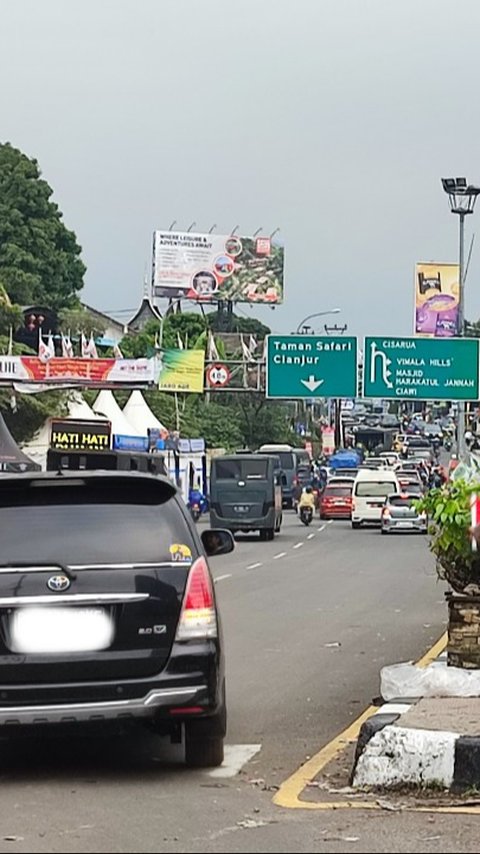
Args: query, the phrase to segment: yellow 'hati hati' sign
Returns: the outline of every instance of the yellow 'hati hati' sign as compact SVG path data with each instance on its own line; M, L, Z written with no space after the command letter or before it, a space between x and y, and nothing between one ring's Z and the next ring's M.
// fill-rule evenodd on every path
M99 421L89 422L73 421L65 419L52 421L50 447L55 450L66 451L104 451L110 449L111 439L111 423Z

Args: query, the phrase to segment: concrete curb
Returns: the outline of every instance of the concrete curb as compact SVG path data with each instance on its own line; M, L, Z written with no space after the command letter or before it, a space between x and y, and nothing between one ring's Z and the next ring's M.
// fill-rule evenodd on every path
M353 787L392 787L410 784L421 786L437 786L457 792L480 786L480 720L479 725L479 735L463 735L457 732L402 726L399 720L418 700L408 698L386 703L363 724L359 734L351 780ZM444 652L437 661L446 657Z

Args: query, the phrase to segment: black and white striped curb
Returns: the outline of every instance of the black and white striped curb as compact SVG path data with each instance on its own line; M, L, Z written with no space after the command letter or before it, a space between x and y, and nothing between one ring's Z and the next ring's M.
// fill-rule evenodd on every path
M480 720L478 736L466 736L456 732L432 730L401 726L398 721L419 699L405 698L385 703L363 724L358 738L352 775L352 785L358 787L392 787L408 784L423 786L439 785L454 792L480 786ZM445 666L447 653L442 653L431 666Z

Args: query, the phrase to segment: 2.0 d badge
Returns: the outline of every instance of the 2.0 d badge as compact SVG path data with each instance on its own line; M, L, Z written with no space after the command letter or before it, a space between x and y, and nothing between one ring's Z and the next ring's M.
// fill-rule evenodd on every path
M47 587L51 590L55 592L61 592L66 590L70 587L71 581L67 576L63 575L56 575L49 578L47 582Z

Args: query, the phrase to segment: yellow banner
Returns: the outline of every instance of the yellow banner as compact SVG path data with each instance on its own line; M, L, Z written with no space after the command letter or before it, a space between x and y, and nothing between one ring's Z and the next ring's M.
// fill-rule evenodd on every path
M204 387L204 376L205 354L204 350L188 350L172 349L163 351L161 358L161 366L159 378L159 390L165 391L197 393L203 393Z

